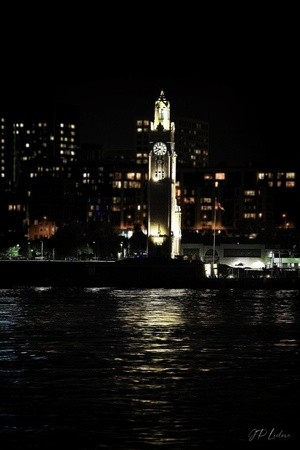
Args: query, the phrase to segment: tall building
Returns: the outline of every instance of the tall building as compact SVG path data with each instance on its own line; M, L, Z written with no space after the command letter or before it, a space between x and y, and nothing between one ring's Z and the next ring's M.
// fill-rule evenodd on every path
M11 185L11 181L10 176L12 169L13 160L10 156L9 149L9 124L7 118L7 114L0 112L0 185L1 189L7 189Z
M72 217L66 217L65 213L69 203L69 193L73 191L75 186L74 171L79 144L79 112L77 108L61 106L52 108L33 110L29 104L27 110L10 111L0 114L1 156L1 181L2 189L7 192L6 200L1 201L0 207L5 215L6 228L16 231L16 212L18 212L18 220L24 220L24 235L28 235L29 223L46 217L52 221L62 222Z
M182 229L204 232L212 229L214 218L214 199L221 203L225 211L218 209L216 220L218 230L228 234L254 235L265 229L288 229L299 228L300 221L298 210L295 206L299 193L298 172L290 167L249 167L209 167L195 170L190 168L177 168L177 199L182 211Z
M136 138L135 143L136 153L135 157L137 165L148 165L148 158L150 147L149 149L150 133L150 121L147 119L140 119L136 121Z
M175 127L174 140L176 146L177 162L177 167L190 167L199 168L208 166L209 162L209 124L205 121L187 118L178 118L174 120ZM136 132L135 147L136 151L135 156L136 163L140 165L147 165L149 152L151 149L150 143L151 123L148 119L140 119L136 121Z
M170 103L166 99L162 90L159 97L155 103L154 116L154 122L151 122L150 143L150 147L148 169L148 256L164 256L169 258L173 258L180 254L181 234L181 214L176 199L176 158L174 137L175 129L174 123L170 121Z
M209 163L209 126L208 122L194 119L182 118L178 118L175 122L175 138L177 158L177 162L178 166L193 167L206 167Z

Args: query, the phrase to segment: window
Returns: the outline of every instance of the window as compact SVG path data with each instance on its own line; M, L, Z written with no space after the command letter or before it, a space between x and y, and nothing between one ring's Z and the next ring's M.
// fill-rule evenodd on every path
M289 188L295 187L295 182L293 181L286 181L286 187Z

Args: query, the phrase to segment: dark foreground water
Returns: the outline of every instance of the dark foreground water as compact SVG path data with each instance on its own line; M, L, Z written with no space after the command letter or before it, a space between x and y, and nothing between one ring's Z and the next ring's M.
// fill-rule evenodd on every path
M299 379L298 370L299 291L225 291L176 289L122 290L103 288L77 289L24 288L0 290L1 362L0 449L122 449L126 450L161 449L182 450L186 449L261 448L295 448L299 442Z

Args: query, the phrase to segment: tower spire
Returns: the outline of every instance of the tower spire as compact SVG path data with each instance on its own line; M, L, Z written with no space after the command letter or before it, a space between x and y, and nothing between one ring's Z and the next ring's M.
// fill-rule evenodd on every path
M161 88L160 94L158 99L155 103L154 118L154 130L157 130L157 126L162 127L163 130L168 131L169 131L171 127L170 116L170 102L166 99L163 88L162 90Z
M164 91L165 90L161 89L160 95L158 100L164 102L166 102L166 98L164 92Z

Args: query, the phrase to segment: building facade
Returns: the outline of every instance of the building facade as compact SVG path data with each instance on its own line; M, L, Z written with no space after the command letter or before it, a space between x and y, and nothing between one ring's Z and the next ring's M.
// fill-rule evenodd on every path
M283 242L283 238L300 229L299 204L299 166L277 167L273 165L237 167L212 167L207 165L209 129L204 122L185 119L174 123L170 118L170 104L162 92L154 107L154 121L144 120L137 122L137 146L134 160L106 160L102 147L82 148L79 155L79 123L77 111L57 110L55 114L39 112L33 115L12 114L0 113L0 145L1 155L0 178L1 189L0 204L1 221L0 234L5 242L18 236L34 239L39 236L34 226L45 220L53 225L53 229L70 222L99 222L108 224L117 234L129 237L137 226L151 237L148 242L150 254L159 253L173 257L181 253L181 234L201 236L212 235L214 228L218 237L227 236L244 236L249 240L261 235L266 240L277 240ZM222 206L215 211L215 203ZM153 245L159 243L165 242L164 246ZM296 240L292 245L300 245Z

